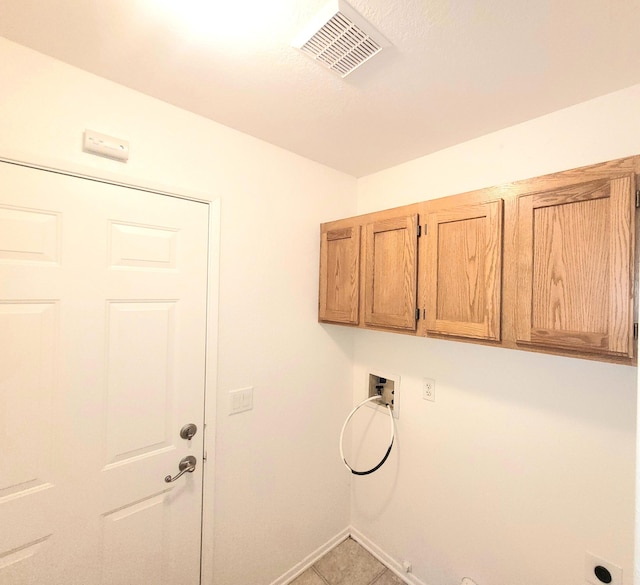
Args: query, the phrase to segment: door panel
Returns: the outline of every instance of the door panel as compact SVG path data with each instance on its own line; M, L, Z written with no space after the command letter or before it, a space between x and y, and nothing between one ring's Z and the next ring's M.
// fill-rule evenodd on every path
M167 558L163 555L167 549L166 537L170 526L168 510L167 493L162 493L104 516L104 541L103 556L105 583L112 585L128 585L131 581L131 575L135 575L140 583L163 583L163 576L167 570ZM140 567L140 558L145 558L144 564Z
M113 463L136 456L145 455L171 444L171 431L168 404L172 403L174 390L171 378L171 366L174 341L173 336L175 303L121 302L110 301L108 305L107 382L106 410L107 420L107 464ZM131 401L131 396L137 396L139 400Z
M57 313L57 303L40 303L2 302L0 306L0 347L4 348L0 353L0 375L21 392L5 395L0 410L0 427L5 438L0 455L0 468L7 471L0 475L0 497L17 496L26 491L51 485L53 412L52 405L54 396L53 363L55 348Z
M176 251L178 231L164 228L135 225L109 221L110 243L109 247L111 267L130 267L154 269L176 269Z
M208 205L0 162L0 463L0 525L16 527L0 531L0 584L105 585L194 585L199 584L202 471ZM198 467L174 483L165 483L164 476L177 473L179 460L194 454ZM179 437L180 428L192 421L200 430L190 442Z
M0 259L28 262L57 262L59 257L60 216L55 213L32 210L0 205Z

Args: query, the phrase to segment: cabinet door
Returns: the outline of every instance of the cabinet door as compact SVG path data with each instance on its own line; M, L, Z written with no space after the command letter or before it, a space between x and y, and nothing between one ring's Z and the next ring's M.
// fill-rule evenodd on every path
M428 332L488 340L500 340L502 241L502 199L485 203L468 205L429 213L427 220L427 267L424 284L426 292L426 328Z
M359 324L359 292L360 284L359 275L360 267L359 263L360 253L360 225L342 228L325 230L321 231L319 320L351 324Z
M365 309L365 324L369 325L409 330L416 330L417 247L417 233L418 215L413 215L383 219L369 223L366 227L365 291L364 295Z
M538 346L626 356L633 356L633 312L632 308L634 209L634 175L620 178L589 182L550 192L521 197L518 202L518 274L516 332L518 342Z

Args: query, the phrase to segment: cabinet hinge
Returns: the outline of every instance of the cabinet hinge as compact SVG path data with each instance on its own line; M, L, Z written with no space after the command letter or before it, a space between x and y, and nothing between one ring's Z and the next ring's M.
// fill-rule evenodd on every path
M635 322L633 328L633 337L636 341L638 338L638 322Z
M640 190L636 190L635 206L636 208L640 208Z

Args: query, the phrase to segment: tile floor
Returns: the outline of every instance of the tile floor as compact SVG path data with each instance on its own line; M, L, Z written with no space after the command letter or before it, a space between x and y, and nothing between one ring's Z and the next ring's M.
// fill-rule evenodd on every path
M352 539L348 538L317 561L308 569L293 581L290 585L403 585L403 581L399 578L367 551Z

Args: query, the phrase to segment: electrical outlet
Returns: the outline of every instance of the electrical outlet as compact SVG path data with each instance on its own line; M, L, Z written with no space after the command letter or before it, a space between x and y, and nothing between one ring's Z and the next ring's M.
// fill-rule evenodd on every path
M431 401L435 401L435 379L425 378L423 380L423 384L422 388L423 392L423 399Z
M614 564L596 556L591 553L587 552L585 560L585 578L588 583L595 585L622 585L622 568Z

